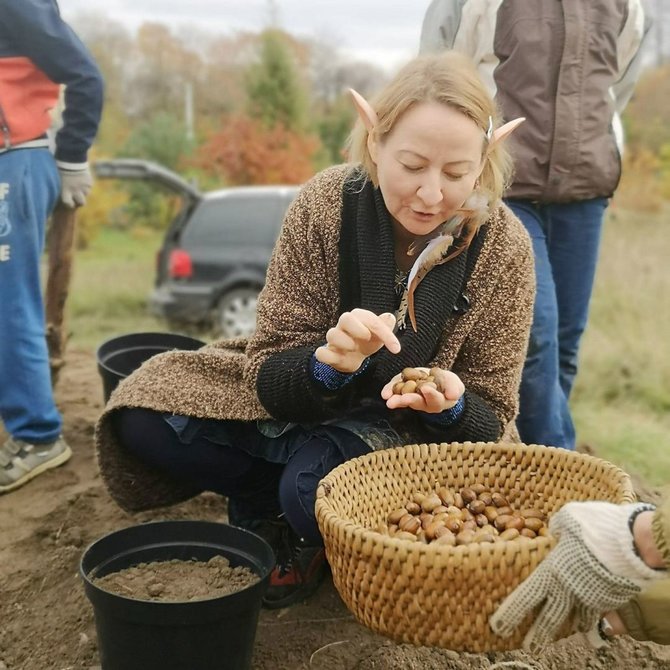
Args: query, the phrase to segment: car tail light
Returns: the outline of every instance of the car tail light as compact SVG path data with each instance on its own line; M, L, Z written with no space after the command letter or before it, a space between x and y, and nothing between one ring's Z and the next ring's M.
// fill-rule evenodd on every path
M186 251L179 249L175 249L171 251L169 259L169 273L171 277L175 279L190 278L193 273L193 269L191 257Z

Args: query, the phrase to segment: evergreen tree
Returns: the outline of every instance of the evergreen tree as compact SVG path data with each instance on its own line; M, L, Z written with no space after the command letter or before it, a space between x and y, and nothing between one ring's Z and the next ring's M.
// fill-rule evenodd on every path
M282 32L271 27L262 33L260 39L260 57L259 62L251 66L247 72L246 83L248 102L248 112L251 117L259 120L269 129L281 123L287 130L298 131L304 129L306 112L306 97L295 66L290 49Z
M135 128L130 134L119 155L126 158L139 158L155 162L173 171L178 171L182 162L192 152L192 146L186 135L183 123L169 112L159 112ZM161 190L157 189L151 182L129 181L124 185L129 197L125 210L135 225L161 229L167 225L171 215L171 206Z

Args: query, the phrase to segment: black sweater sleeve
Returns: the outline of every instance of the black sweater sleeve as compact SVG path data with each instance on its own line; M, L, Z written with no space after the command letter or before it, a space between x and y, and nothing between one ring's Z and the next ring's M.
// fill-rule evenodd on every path
M365 394L361 392L369 375L368 370L339 390L329 391L313 378L310 362L315 348L303 347L278 353L268 358L261 367L257 379L257 393L262 404L273 417L280 420L305 423L314 423L344 415L348 409L356 404ZM416 441L440 442L497 441L502 433L501 423L487 402L475 393L466 390L464 396L464 409L458 420L449 426L442 426L423 420L420 413L409 410L400 410L405 417L412 417L410 432L416 433Z
M337 391L330 391L316 380L311 369L310 362L317 346L301 347L279 352L268 357L260 367L256 383L256 389L260 401L268 412L276 419L295 422L310 423L319 422L342 415L353 402L356 392L358 377ZM364 372L361 377L366 377Z
M475 393L466 390L464 396L464 408L460 417L452 424L444 427L432 422L422 421L423 428L427 441L446 442L486 442L499 440L502 433L502 425L487 402Z

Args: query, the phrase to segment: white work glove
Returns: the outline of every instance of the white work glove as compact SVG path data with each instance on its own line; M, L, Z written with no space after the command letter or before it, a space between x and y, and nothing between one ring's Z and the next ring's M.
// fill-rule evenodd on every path
M61 192L60 199L67 207L72 208L84 205L88 194L92 187L93 181L91 173L87 164L78 165L74 164L70 164L66 167L62 164L57 162L61 180Z
M539 653L543 647L554 640L568 619L572 619L573 631L587 632L595 627L603 613L619 608L645 587L651 580L667 577L668 570L655 570L647 566L635 552L629 521L634 513L654 507L643 503L620 505L603 502L569 502L550 521L548 531L558 539L557 545L526 580L509 595L490 618L490 626L495 633L503 637L509 637L528 615L542 606L524 640L523 647L533 653Z

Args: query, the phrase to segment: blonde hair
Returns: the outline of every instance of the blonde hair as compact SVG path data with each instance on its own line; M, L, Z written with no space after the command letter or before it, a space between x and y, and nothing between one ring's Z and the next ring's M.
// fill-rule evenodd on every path
M467 57L454 51L447 51L436 55L428 55L415 58L402 68L385 88L372 99L370 104L377 114L378 120L373 131L378 142L383 143L398 121L413 105L428 102L435 102L449 106L471 119L482 129L484 166L479 181L479 188L485 192L493 202L500 199L511 175L511 158L500 142L489 148L486 136L490 119L493 119L493 129L499 125L499 116L494 102L486 90L472 61ZM348 140L348 156L352 163L360 164L374 185L378 186L377 171L368 149L368 131L359 119Z

